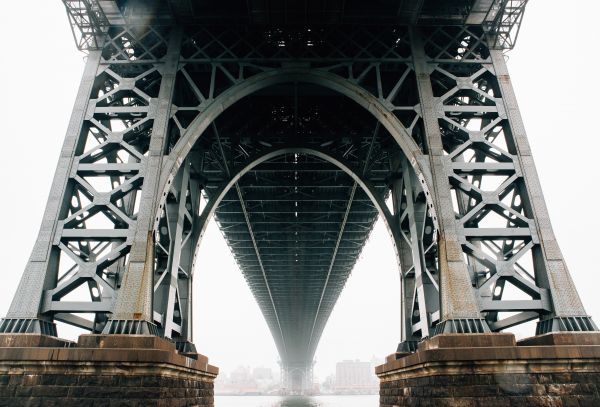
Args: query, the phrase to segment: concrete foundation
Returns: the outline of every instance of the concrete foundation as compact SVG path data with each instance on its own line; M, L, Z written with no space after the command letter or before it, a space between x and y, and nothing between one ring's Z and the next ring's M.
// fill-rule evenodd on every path
M375 368L380 380L380 407L410 406L511 407L532 406L559 407L600 406L600 332L589 333L556 333L544 335L516 342L513 334L447 334L436 336L421 343L415 353L390 355L384 364Z
M208 364L208 358L198 354L179 354L171 342L152 336L122 335L81 335L77 343L37 334L21 334L17 335L0 335L0 406L45 406L77 407L118 406L128 407L139 406L189 406L210 407L214 405L213 382L218 373L218 369Z

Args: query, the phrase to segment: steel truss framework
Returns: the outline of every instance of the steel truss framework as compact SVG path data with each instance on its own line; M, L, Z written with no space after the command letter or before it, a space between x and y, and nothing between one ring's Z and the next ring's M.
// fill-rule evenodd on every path
M102 7L96 0L63 0L67 13L75 41L78 49L83 51L100 49L103 45L105 35L110 25Z
M83 51L98 50L102 48L102 39L110 25L145 25L149 20L155 25L170 25L174 23L186 25L270 25L274 26L318 24L323 25L339 24L384 25L396 24L413 25L481 25L489 38L489 46L494 49L512 49L515 44L528 0L448 0L441 3L437 0L406 1L384 0L368 4L359 1L345 0L327 0L320 2L312 2L308 0L269 2L234 0L224 3L205 0L63 0L78 48Z
M59 162L40 233L8 315L0 324L1 332L42 332L56 335L55 321L63 321L99 333L150 333L173 339L183 351L193 350L191 289L197 246L213 213L267 321L285 366L310 366L325 324L379 213L390 230L400 265L402 285L402 346L410 348L414 342L437 333L499 331L537 318L537 332L596 330L582 305L554 237L502 53L490 47L481 26L457 27L314 27L297 29L193 26L182 29L112 26L102 49L90 53Z

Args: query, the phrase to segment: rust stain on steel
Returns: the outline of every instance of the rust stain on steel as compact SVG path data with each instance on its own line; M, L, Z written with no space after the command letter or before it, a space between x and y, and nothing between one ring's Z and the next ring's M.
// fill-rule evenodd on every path
M133 314L133 319L139 319L150 318L150 315L145 315L147 310L145 308L147 296L147 284L144 283L149 279L151 280L153 272L154 256L154 235L152 230L147 232L146 247L146 253L143 272L140 277L141 281L138 287L138 292L136 298L136 305L135 309L142 312L137 312Z

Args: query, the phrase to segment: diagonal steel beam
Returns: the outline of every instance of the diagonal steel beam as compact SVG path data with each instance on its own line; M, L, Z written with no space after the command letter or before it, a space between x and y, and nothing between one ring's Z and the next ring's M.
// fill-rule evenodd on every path
M318 318L319 314L328 285L335 262L342 238L347 220L350 212L355 193L357 189L357 183L355 182L352 189L345 214L341 225L340 230L333 252L331 261L328 270L326 278L315 315L312 326L308 344L309 351L313 341L315 328Z
M260 267L265 286L267 290L275 315L277 322L279 330L281 336L284 353L287 353L285 339L276 307L274 302L273 297L268 281L263 263L258 246L245 205L241 191L239 187L238 183L235 184L236 189L244 215L248 229Z
M332 272L348 219L354 198L358 185L356 180L353 185L346 209L335 246L330 264L328 270L326 278L314 318L312 326L307 349L309 352L313 341L315 329L319 314ZM370 145L364 164L362 171L362 176L366 173L375 140L379 131L380 126L380 122L377 121L372 137Z
M275 316L281 338L284 354L287 354L285 339L271 290L268 281L258 246L242 194L239 184L236 181L235 186L236 190L243 213L248 230L260 267L265 286L267 290L269 297ZM212 123L213 129L220 152L222 156L224 167L229 179L231 175L227 160L220 138L218 130L214 121Z

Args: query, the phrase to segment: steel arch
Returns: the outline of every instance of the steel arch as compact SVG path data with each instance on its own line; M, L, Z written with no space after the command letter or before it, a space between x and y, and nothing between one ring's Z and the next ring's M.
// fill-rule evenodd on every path
M400 232L394 221L394 217L381 196L370 182L361 176L359 170L355 168L343 158L324 150L311 147L293 146L271 148L247 159L243 165L232 169L230 178L222 183L215 195L206 203L196 225L193 239L196 243L191 268L194 269L197 256L205 230L221 201L243 176L259 165L272 159L287 154L302 154L315 156L332 164L346 173L363 189L374 205L385 223L391 238L398 266L400 268L400 257L399 248L401 237ZM285 350L285 341L273 299L270 295L270 300L278 323L280 336ZM263 276L268 290L269 285L264 274ZM308 346L316 347L316 343L311 342ZM319 313L319 307L315 316L315 323ZM165 304L168 308L174 304ZM326 281L323 293L327 286ZM311 339L314 333L311 332Z
M429 168L429 160L396 116L378 99L371 93L350 81L323 69L284 68L276 70L270 70L249 78L231 87L215 98L192 122L168 155L163 161L157 191L161 200L156 210L153 230L157 230L169 187L190 154L193 147L215 120L230 107L244 98L268 87L288 83L305 83L321 86L334 91L350 99L368 111L380 123L385 127L406 157L406 162L418 180L414 185L414 189L423 191L429 216L433 222L435 235L440 233L433 196L429 191L433 191L433 183ZM349 174L367 193L383 218L393 241L395 254L399 269L413 267L402 262L400 246L405 245L406 237L401 234L399 226L383 201L378 196L374 189L361 179L358 173L343 163L343 159L339 159L324 151L294 146L286 150L282 149L272 151L262 156L262 162L286 152L306 152L331 162ZM233 177L228 184L221 192L221 198L213 202L214 206L203 212L197 238L199 243L206 226L207 221L218 205L218 202L242 175L259 163L255 163ZM412 331L402 334L405 341L413 335ZM197 247L191 263L195 263ZM413 264L423 260L413 258ZM432 314L438 311L431 309ZM428 325L432 322L423 321Z
M312 155L322 159L336 166L352 177L357 184L364 190L372 201L384 221L393 240L397 258L399 257L397 247L397 243L399 238L397 228L393 226L393 216L383 200L369 181L361 177L358 170L354 168L342 158L321 149L311 148L299 146L292 146L288 147L278 147L264 152L247 160L247 164L240 168L233 174L229 180L220 187L216 198L210 200L204 208L200 217L202 225L200 232L200 238L198 242L198 247L208 221L211 218L222 199L240 178L255 167L269 160L288 153L294 153Z
M165 191L168 186L169 181L173 179L193 146L212 122L229 107L243 98L260 90L274 85L297 82L315 84L335 91L350 98L371 113L390 133L409 161L421 183L421 187L428 192L433 190L431 177L428 170L427 158L397 118L374 96L357 85L336 75L320 69L290 68L284 68L265 72L252 77L230 88L217 97L190 125L187 130L164 161L159 181L159 191ZM428 197L428 207L437 226L436 210Z

